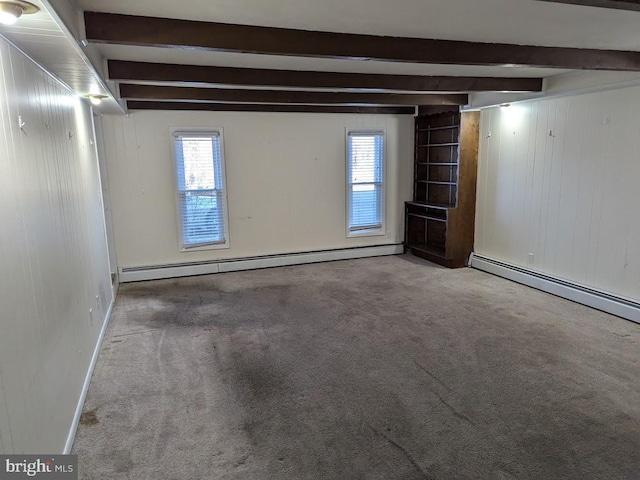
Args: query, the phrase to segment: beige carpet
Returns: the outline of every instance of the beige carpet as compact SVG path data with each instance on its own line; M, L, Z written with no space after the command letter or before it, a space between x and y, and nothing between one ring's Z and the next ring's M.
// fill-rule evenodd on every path
M73 452L79 455L81 479L227 479L250 480L287 479L640 479L640 326L472 269L447 270L407 255L319 264L122 285L93 379Z

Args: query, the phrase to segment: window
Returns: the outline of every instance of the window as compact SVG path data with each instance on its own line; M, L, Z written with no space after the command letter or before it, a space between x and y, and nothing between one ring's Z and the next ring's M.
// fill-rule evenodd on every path
M378 131L352 131L347 132L347 236L384 234L384 132Z
M173 135L177 180L177 192L181 242L183 250L200 247L213 248L228 248L226 198L222 130L210 130L201 132L186 132L174 131Z

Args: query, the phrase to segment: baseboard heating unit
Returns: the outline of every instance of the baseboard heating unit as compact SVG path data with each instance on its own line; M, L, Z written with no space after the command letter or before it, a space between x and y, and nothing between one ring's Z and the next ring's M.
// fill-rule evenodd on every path
M475 254L473 254L470 263L471 267L550 293L561 297L635 322L640 324L640 303L591 288L508 264Z
M295 253L219 260L215 261L123 268L119 269L119 281L123 283L150 280L219 273L275 267L286 266L370 257L403 254L403 244L390 244L380 246L360 247Z

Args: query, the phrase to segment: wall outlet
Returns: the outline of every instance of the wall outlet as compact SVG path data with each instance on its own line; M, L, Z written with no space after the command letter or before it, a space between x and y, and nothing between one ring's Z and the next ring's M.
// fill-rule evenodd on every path
M528 264L533 266L535 258L535 254L533 253L528 253Z

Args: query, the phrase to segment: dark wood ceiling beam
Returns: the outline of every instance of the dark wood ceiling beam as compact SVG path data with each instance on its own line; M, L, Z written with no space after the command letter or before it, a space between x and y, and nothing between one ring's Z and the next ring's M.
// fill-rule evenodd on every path
M374 105L464 105L468 103L468 94L418 94L384 93L319 92L307 91L263 90L203 88L164 86L129 84L120 84L120 90L121 98L137 100L170 100L222 102L293 104Z
M596 7L602 8L623 10L636 11L640 12L640 1L634 0L537 0L552 3L559 3L583 6Z
M542 78L461 77L429 76L347 73L337 72L299 71L240 68L170 64L108 60L109 79L119 81L182 82L180 83L256 86L272 86L318 88L347 88L427 91L542 91Z
M198 111L220 111L243 112L289 112L312 113L344 113L367 114L400 114L415 115L415 108L406 106L344 106L322 105L289 105L267 104L242 104L175 102L141 101L128 101L127 104L129 110L175 110Z
M491 65L495 66L514 65L576 69L640 71L640 52L551 47L412 38L407 38L325 32L183 20L92 12L84 12L87 41L93 42L265 54L335 58L355 60L372 60L443 64Z

